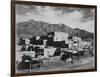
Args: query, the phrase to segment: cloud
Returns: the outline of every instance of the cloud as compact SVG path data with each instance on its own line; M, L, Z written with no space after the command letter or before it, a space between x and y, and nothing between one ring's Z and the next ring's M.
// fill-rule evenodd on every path
M94 14L94 9L83 8L79 8L65 7L59 7L43 6L27 5L16 5L16 21L17 23L30 20L31 19L33 19L37 21L42 21L47 22L53 24L63 23L64 24L73 28L80 28L86 30L90 32L94 32L94 16L95 12Z

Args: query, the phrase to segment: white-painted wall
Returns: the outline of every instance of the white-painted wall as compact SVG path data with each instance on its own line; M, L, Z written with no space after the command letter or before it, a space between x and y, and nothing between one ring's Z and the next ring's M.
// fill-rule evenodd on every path
M55 51L57 49L52 47L52 48L47 47L49 48L44 48L44 57L47 57L48 59L48 56L53 56L53 55Z
M68 33L62 32L55 32L54 39L54 41L65 41L66 39L66 42L69 35Z

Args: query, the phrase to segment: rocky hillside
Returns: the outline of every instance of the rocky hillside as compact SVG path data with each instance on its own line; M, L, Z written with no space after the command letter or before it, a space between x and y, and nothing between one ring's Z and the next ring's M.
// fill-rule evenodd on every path
M40 21L28 20L30 21L18 23L17 26L17 35L19 38L22 37L28 37L40 35L46 35L48 31L49 32L58 31L63 32L67 32L71 35L74 35L80 37L84 39L88 38L92 38L93 37L93 33L88 32L84 30L78 29L79 28L74 29L70 27L65 25L66 24L51 24Z
M74 35L75 35L82 38L83 39L93 39L93 33L87 31L77 28L73 30L75 31Z

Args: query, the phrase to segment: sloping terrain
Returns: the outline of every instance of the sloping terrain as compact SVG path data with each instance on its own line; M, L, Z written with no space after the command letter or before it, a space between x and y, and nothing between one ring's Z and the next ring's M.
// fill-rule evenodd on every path
M57 31L64 32L68 32L70 36L73 35L80 37L83 39L91 38L92 40L93 36L93 33L87 32L89 31L82 30L78 28L74 29L64 24L51 24L44 22L40 21L28 20L30 21L18 23L17 26L17 36L20 38L26 37L27 38L28 37L42 35L46 35L48 31L49 32Z

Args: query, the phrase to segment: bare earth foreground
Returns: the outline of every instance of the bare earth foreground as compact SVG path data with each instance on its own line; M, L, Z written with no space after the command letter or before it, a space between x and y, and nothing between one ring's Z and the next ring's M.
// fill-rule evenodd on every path
M95 67L94 62L94 57L82 57L79 59L76 58L76 61L74 58L74 63L73 64L70 62L64 62L58 59L61 57L58 56L56 57L54 57L53 60L48 59L50 60L45 60L41 66L41 67L37 69L33 69L32 71L32 69L26 70L16 70L17 73L22 73L35 72L43 72L52 71L56 71L67 70L65 71L69 70L73 70L86 69L94 68Z

